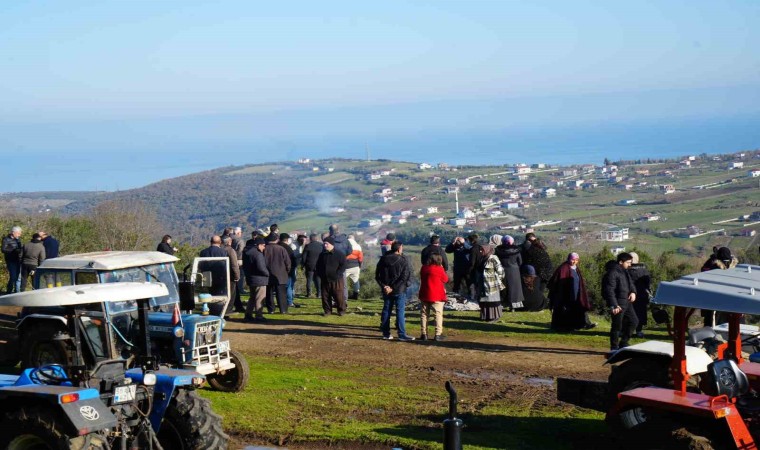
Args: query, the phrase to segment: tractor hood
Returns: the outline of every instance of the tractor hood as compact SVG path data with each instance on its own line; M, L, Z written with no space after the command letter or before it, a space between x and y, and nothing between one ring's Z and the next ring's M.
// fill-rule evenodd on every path
M672 343L657 341L649 341L626 347L615 352L605 363L611 364L629 359L643 357L667 357L668 361L672 359L674 354L674 348ZM704 351L696 347L686 346L686 367L688 375L694 375L700 373L706 372L708 365L713 362L712 358Z

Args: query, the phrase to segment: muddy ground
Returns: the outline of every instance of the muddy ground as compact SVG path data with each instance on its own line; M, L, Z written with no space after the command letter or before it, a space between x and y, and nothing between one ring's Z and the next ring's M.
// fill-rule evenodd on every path
M522 335L495 337L480 335L457 335L444 342L420 342L408 343L382 340L378 328L345 324L315 324L292 316L293 320L277 321L276 325L256 325L256 331L252 331L251 326L233 318L225 329L225 334L231 341L233 348L240 349L255 360L256 355L272 357L304 358L323 361L329 366L340 360L371 367L391 362L396 367L404 368L410 379L426 379L429 385L443 385L448 380L461 387L465 386L469 396L461 396L460 412L475 413L493 400L514 398L516 402L529 397L535 399L535 406L548 407L557 404L554 380L557 376L605 380L609 374L609 366L603 366L604 356L603 352L559 344L529 341ZM234 433L231 448L243 448L248 445L268 445ZM387 449L387 446L358 447L353 443L346 446L330 446L336 448ZM287 445L291 449L323 448L324 444L307 445ZM446 395L442 387L441 396Z

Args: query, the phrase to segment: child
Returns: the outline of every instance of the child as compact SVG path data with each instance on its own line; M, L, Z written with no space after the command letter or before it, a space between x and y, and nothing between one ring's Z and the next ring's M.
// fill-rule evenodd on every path
M446 296L445 283L448 282L448 277L442 265L442 257L438 254L432 254L425 265L422 266L420 274L421 281L419 293L419 298L421 302L421 340L427 340L427 321L432 309L435 314L435 341L442 341L446 338L443 334L443 307L446 300Z

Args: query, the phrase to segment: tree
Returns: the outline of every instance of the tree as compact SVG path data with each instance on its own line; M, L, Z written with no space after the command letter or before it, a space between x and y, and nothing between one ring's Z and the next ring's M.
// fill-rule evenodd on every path
M150 210L146 205L138 201L113 200L100 203L93 208L91 216L94 230L93 239L100 250L151 250L161 232L161 227L154 211Z

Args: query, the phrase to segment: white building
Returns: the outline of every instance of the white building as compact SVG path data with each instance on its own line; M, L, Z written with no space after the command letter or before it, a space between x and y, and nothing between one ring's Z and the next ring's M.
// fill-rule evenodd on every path
M629 239L629 228L612 228L612 229L601 232L600 239L605 241L614 242L621 242Z
M466 219L462 218L454 218L449 220L450 225L460 227L466 225L467 221Z
M545 188L542 193L542 195L546 198L556 197L556 189L552 188Z
M418 167L420 170L424 170L431 169L432 167L430 164L426 163L420 163L418 166Z
M433 214L438 213L438 207L432 206L428 206L426 209L426 213L429 214Z

